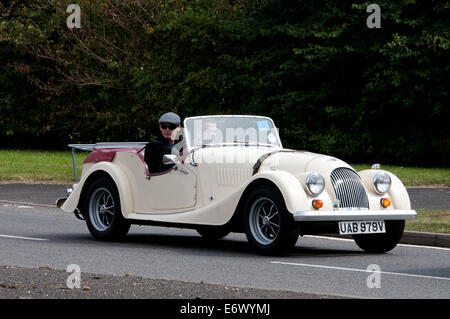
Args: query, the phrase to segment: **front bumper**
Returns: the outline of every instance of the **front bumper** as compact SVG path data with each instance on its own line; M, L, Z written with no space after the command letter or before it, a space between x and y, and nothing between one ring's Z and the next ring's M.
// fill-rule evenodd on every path
M310 221L364 221L387 220L411 220L416 218L417 214L416 210L336 210L322 211L319 210L315 211L298 211L293 214L295 221L303 222Z

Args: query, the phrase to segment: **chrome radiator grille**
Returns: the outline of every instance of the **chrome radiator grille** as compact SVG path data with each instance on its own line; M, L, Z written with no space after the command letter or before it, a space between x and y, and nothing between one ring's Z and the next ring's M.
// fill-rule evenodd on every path
M350 169L346 168L336 168L331 174L331 180L336 196L340 203L339 208L369 208L368 198L363 185L361 179L357 173Z

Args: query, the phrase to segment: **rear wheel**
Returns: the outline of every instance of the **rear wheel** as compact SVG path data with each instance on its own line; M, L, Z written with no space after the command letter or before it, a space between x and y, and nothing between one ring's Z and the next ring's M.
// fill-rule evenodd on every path
M382 234L357 235L353 235L353 239L358 246L365 251L371 253L384 253L389 251L396 247L402 237L405 225L405 221L403 220L401 221L385 221L386 229L386 233Z
M298 232L295 226L292 214L287 211L282 195L276 187L268 185L264 185L254 190L248 198L245 207L245 215L244 224L246 236L251 245L260 253L274 255L282 253L293 247L298 239Z
M94 181L88 188L85 202L84 215L88 229L93 237L98 240L111 241L122 239L128 232L131 225L125 219L122 215L118 190L114 182L110 178L102 177Z

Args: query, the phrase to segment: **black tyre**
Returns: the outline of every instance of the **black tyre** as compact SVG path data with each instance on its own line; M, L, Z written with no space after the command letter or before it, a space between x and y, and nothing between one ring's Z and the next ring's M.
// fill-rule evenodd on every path
M203 226L196 229L198 233L202 236L207 239L211 239L213 240L220 239L228 235L230 232L229 228L224 226Z
M268 185L264 185L259 187L252 192L247 199L245 206L244 223L246 236L249 242L256 250L259 253L267 255L278 255L284 253L294 246L298 239L298 232L293 219L293 215L287 211L282 195L276 187Z
M105 177L101 177L94 181L87 190L85 198L85 204L83 212L87 226L91 234L95 239L105 241L114 241L122 239L128 232L131 226L122 215L119 194L116 186L112 179Z
M405 225L405 221L385 221L386 233L382 234L358 235L353 235L353 239L358 246L365 251L371 253L384 253L389 251L396 247L402 237Z

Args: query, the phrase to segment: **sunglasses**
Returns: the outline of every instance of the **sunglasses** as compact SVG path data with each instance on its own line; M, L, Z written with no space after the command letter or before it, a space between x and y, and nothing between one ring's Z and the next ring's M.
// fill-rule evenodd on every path
M178 125L172 124L161 123L160 126L162 129L166 129L169 128L170 130L174 130L177 126Z

